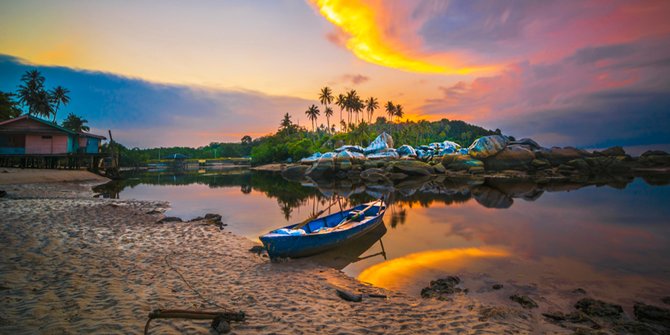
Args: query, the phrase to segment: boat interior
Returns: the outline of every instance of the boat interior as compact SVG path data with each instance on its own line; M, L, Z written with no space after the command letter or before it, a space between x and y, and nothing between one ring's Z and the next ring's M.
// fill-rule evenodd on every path
M368 204L359 205L348 211L344 211L335 213L315 219L302 227L306 234L317 234L331 232L335 230L345 229L354 226L365 223L377 217L386 207L378 203L371 206ZM364 209L365 213L361 213Z

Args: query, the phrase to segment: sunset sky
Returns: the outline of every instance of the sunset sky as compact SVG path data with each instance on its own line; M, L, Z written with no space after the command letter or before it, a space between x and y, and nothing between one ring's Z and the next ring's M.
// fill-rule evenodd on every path
M15 91L22 73L35 67L45 74L47 87L61 85L70 88L72 101L59 115L71 112L83 115L97 133L112 129L117 140L131 147L186 145L197 146L216 141L237 141L246 134L256 137L275 131L284 112L304 126L309 124L303 113L316 99L320 88L328 84L336 93L355 88L363 98L372 96L402 104L410 119L459 119L518 137L532 137L545 146L570 145L593 149L613 145L670 148L670 1L485 1L333 0L87 1L10 1L0 0L0 91Z

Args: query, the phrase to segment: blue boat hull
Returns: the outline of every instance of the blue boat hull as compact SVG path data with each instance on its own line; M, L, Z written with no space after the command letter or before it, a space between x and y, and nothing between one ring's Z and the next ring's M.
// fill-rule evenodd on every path
M377 211L376 215L368 221L358 224L346 229L336 230L328 233L299 235L298 236L286 235L267 234L260 237L261 241L272 258L281 257L289 257L293 258L309 256L329 250L337 247L350 239L354 239L369 232L382 223L384 212L385 214L385 206L377 206L371 209ZM352 210L362 210L366 205L362 205L340 213L336 213L323 218L312 221L305 227L308 232L315 229L319 226L333 227ZM292 228L297 225L291 225L284 228Z

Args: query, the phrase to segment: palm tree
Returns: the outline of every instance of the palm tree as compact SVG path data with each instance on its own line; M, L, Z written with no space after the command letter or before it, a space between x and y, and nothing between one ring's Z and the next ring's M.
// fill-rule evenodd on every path
M18 88L18 101L19 103L28 107L28 114L30 115L34 113L39 115L38 109L39 105L43 104L42 97L40 95L44 90L44 83L45 79L39 71L35 70L31 70L24 73L21 78L22 83Z
M324 112L327 118L328 128L329 130L330 128L329 117L332 116L333 112L329 105L333 100L332 90L327 86L326 86L321 89L319 96L319 100L324 106L325 107Z
M326 86L321 89L319 97L319 101L324 105L327 107L328 105L332 103L333 100L332 91L329 87Z
M63 120L62 126L67 129L77 132L87 132L91 129L86 125L85 125L88 121L70 112L64 121Z
M50 94L52 102L56 104L53 110L53 122L56 123L56 116L61 103L65 106L70 102L70 97L67 95L71 92L68 89L61 86L58 86L51 90Z
M325 117L326 115L328 128L330 131L330 128L329 117L333 115L333 111L331 107L327 106L326 107L324 111Z
M360 114L361 116L361 122L364 118L364 116L362 116L362 112L364 111L365 107L365 103L357 96L354 102L354 104L353 108L356 114L356 121L359 122L358 117Z
M40 90L33 98L33 113L47 119L54 113L51 96L46 90Z
M343 94L339 94L336 100L335 104L340 107L340 121L341 125L343 123L342 112L343 110L346 106L346 98Z
M313 130L314 132L315 130L315 122L317 119L320 113L320 112L317 106L313 104L305 111L305 113L312 122Z
M368 122L370 123L374 112L379 106L377 99L373 97L371 97L365 102L366 106L366 109L368 113Z
M393 118L396 114L396 107L393 103L392 101L388 101L385 106L385 108L386 112L389 117L389 121L391 121L392 123Z
M399 117L398 118L398 123L403 116L404 116L403 107L399 104L395 106L395 116Z
M359 99L358 95L356 91L356 90L351 89L346 95L345 100L346 101L345 106L349 114L348 123L351 124L351 114L356 108L357 102Z

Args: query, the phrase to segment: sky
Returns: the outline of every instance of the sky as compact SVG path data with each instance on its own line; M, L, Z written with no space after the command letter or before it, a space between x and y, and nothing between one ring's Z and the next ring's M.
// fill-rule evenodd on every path
M403 106L409 120L458 119L518 137L531 137L546 146L574 146L593 149L611 146L670 148L670 19L670 1L580 1L314 0L213 0L17 1L0 0L0 91L15 91L22 73L36 68L45 75L47 88L59 85L70 88L72 101L58 113L61 120L69 111L86 117L95 133L113 131L115 139L130 147L199 146L212 142L237 141L244 135L256 137L274 132L285 112L302 125L310 126L304 112L310 104L318 104L317 96L321 87L330 86L336 94L355 88L362 97L376 96L382 104L390 100Z

